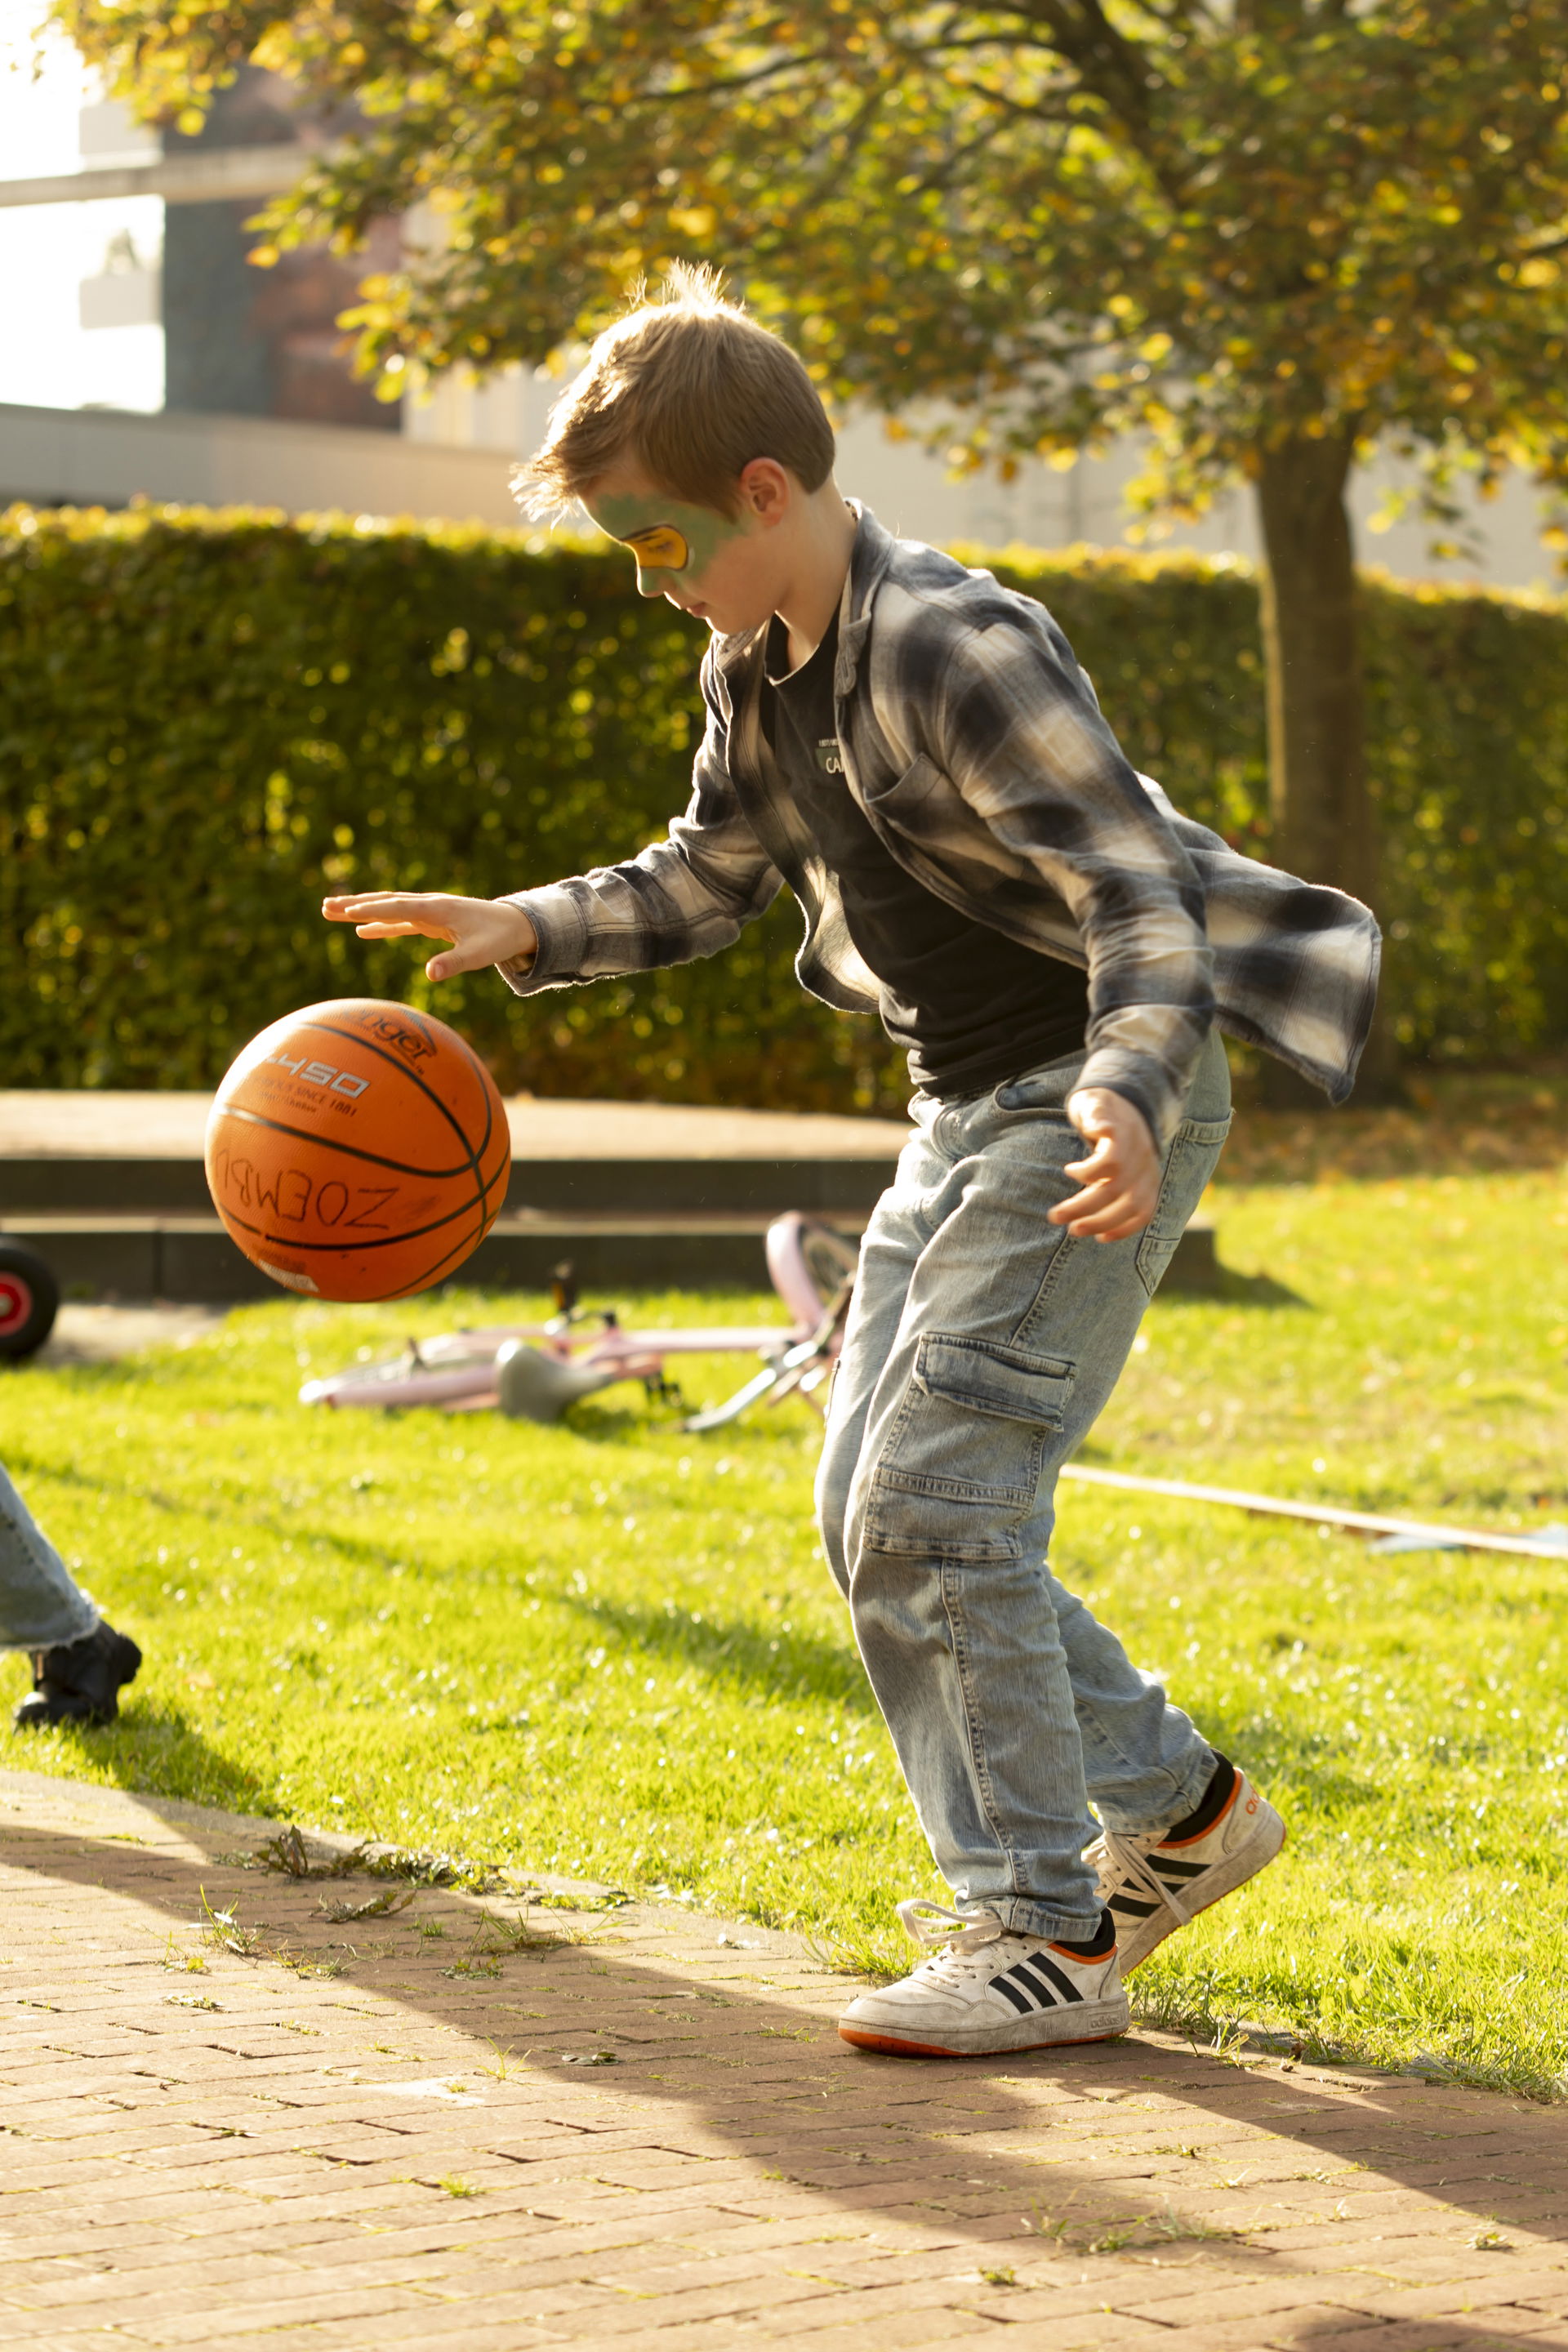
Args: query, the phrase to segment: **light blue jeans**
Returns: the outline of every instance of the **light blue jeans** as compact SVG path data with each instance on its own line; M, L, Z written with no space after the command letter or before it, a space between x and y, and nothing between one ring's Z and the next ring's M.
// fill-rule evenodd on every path
M1212 1748L1047 1565L1056 1478L1108 1402L1150 1298L1216 1164L1230 1121L1228 1071L1219 1035L1211 1032L1165 1165L1155 1216L1142 1234L1109 1244L1071 1237L1046 1213L1079 1188L1063 1168L1085 1151L1064 1110L1084 1063L1076 1054L976 1097L914 1102L915 1133L869 1223L828 1418L816 1495L826 1559L849 1603L857 1642L935 1860L961 1911L991 1911L1015 1932L1088 1940L1100 1926L1094 1879L1081 1854L1095 1832L1089 1799L1106 1825L1132 1832L1164 1827L1195 1809L1215 1767Z
M0 1466L0 1649L37 1650L71 1643L93 1632L100 1621L99 1611L73 1580L59 1557L39 1529L5 1469Z

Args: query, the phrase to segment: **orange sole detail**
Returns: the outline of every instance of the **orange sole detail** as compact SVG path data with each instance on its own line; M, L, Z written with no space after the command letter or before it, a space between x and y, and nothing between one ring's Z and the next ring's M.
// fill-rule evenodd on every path
M1082 2046L1121 2037L1121 2033L1099 2034L1065 2040L1061 2038L1027 2044L1015 2044L1005 2051L964 2052L896 2038L839 2024L838 2036L848 2045L894 2056L957 2059L978 2057L992 2059L1036 2050Z

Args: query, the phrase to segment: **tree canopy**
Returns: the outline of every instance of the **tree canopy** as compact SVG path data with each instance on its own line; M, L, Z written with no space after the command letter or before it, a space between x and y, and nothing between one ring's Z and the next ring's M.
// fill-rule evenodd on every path
M441 226L402 272L371 281L358 323L365 362L385 371L531 360L605 320L629 286L679 256L725 263L763 309L784 313L825 389L895 412L935 401L963 409L977 448L1001 458L1070 452L1135 429L1152 434L1160 490L1185 504L1254 461L1258 444L1297 434L1383 437L1494 471L1510 461L1561 476L1568 460L1562 383L1568 309L1568 14L1546 0L1016 0L1016 5L853 0L305 0L290 9L256 0L58 0L57 17L144 113L188 121L241 62L273 66L322 107L357 100L364 129L270 215L278 238L327 237L352 248L377 218L428 203Z
M540 359L605 321L631 287L679 257L723 264L759 310L784 324L826 394L908 418L973 464L1059 461L1135 433L1150 454L1136 496L1180 514L1240 475L1255 483L1263 542L1274 857L1292 870L1377 901L1376 783L1365 772L1359 624L1345 487L1352 463L1378 443L1420 459L1436 514L1467 467L1488 488L1511 465L1568 490L1568 10L1553 0L55 0L55 15L144 114L194 121L221 80L249 60L288 76L321 118L356 100L363 127L269 215L278 241L326 237L351 251L389 214L409 221L405 268L365 281L355 323L363 363L396 388L426 370Z

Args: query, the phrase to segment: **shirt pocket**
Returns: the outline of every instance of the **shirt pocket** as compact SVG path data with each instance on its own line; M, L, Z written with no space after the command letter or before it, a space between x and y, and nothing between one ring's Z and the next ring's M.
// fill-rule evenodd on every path
M865 779L864 797L867 806L895 816L900 822L906 821L925 803L957 797L955 788L943 772L924 754L919 754L904 771L883 781L868 772Z
M1187 1120L1179 1127L1168 1155L1153 1218L1139 1241L1136 1256L1137 1272L1152 1297L1170 1263L1182 1234L1213 1174L1232 1123L1228 1118L1214 1121Z
M1020 1524L1035 1504L1047 1444L1061 1432L1074 1378L1074 1366L1066 1360L1034 1356L1007 1344L953 1335L928 1334L919 1341L915 1367L873 1475L866 1518L866 1544L882 1553L974 1560L1018 1557Z

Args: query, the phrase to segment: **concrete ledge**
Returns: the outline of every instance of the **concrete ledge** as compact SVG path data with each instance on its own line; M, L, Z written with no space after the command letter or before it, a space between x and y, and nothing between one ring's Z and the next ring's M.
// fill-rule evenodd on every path
M766 1289L769 1285L763 1245L768 1214L502 1218L452 1279L463 1285L538 1291L547 1287L555 1266L568 1259L587 1292L669 1287ZM9 1215L0 1220L0 1231L29 1244L48 1261L67 1298L149 1299L216 1304L277 1298L285 1294L241 1255L216 1217ZM1164 1292L1212 1296L1223 1286L1213 1226L1195 1222L1184 1234L1161 1286ZM833 1220L846 1233L857 1233L865 1220L852 1214Z
M514 1160L505 1206L513 1214L604 1216L642 1211L672 1214L773 1215L792 1207L818 1213L867 1213L892 1178L896 1158L751 1158L544 1159ZM108 1159L28 1157L0 1154L0 1218L69 1215L188 1217L211 1210L202 1160L121 1157Z
M507 1103L513 1161L507 1207L514 1214L608 1216L774 1214L787 1209L864 1214L889 1181L909 1129L901 1122L708 1107L521 1097ZM204 1093L0 1091L0 1217L99 1213L176 1217L210 1215L202 1145L211 1097Z

